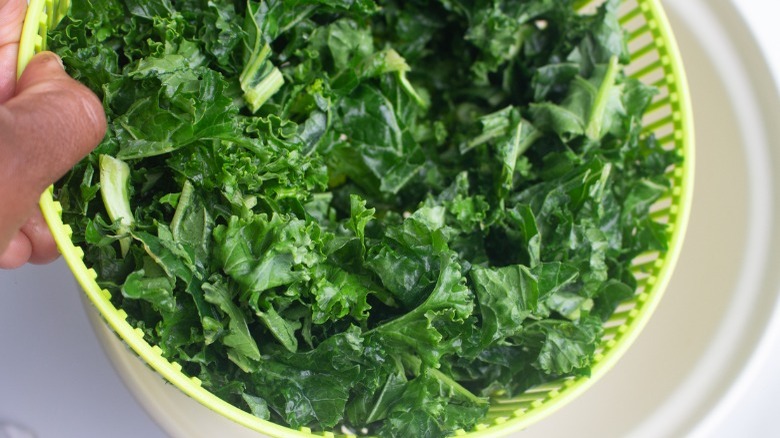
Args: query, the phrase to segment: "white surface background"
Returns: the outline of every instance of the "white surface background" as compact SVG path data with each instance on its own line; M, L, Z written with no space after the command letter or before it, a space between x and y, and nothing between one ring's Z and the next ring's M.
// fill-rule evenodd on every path
M41 438L56 437L164 437L162 431L146 414L126 389L103 352L89 324L77 290L66 266L61 261L46 267L26 267L17 271L0 271L0 420L27 426ZM754 378L732 410L724 413L721 423L711 437L780 436L780 424L777 420L777 407L780 403L780 373L775 372L780 361L780 336L766 353L766 360L758 367ZM773 0L734 0L758 38L775 76L780 79L780 2ZM0 438L6 437L0 426Z
M730 412L725 412L718 427L709 435L718 438L745 437L780 437L780 422L778 418L780 403L780 375L777 371L780 363L780 334L774 333L769 336L773 343L769 344L762 362L758 364L749 386L744 391ZM733 4L739 8L758 42L779 87L780 85L780 11L780 3L776 0L732 0ZM780 124L780 113L776 117Z

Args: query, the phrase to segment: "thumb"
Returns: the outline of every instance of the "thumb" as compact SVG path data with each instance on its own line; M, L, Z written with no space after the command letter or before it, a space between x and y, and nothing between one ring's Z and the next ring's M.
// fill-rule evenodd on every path
M0 106L0 252L5 247L10 239L32 213L43 190L62 176L101 141L105 134L106 124L105 116L101 102L90 90L67 75L59 58L54 53L42 52L32 59L17 83L14 96Z
M33 185L39 192L59 178L98 144L105 134L106 122L102 104L89 89L66 74L59 58L53 53L45 52L37 55L32 59L17 83L15 96L5 103L5 114L0 116L0 132L4 132L4 147L13 149L18 167L14 169L19 179Z

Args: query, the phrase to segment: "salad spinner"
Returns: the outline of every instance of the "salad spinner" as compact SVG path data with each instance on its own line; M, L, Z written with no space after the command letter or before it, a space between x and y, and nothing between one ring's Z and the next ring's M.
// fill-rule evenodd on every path
M663 253L655 252L644 254L634 261L632 268L639 284L634 296L620 304L615 312L605 323L604 335L593 360L590 377L573 377L550 382L533 388L518 396L506 399L494 398L486 417L471 431L457 430L455 436L484 437L502 436L524 429L548 416L576 398L611 369L638 336L656 308L669 282L680 253L691 208L694 162L694 135L690 99L682 62L670 25L659 0L626 0L619 10L621 26L626 30L631 61L625 70L627 75L657 88L659 92L645 114L643 134L653 134L665 148L675 150L682 158L681 163L667 171L671 189L652 209L653 218L669 225L668 250ZM142 331L131 326L124 311L115 307L110 300L110 292L98 286L96 272L85 264L83 250L71 242L72 230L61 218L62 207L53 197L53 186L41 196L40 207L63 257L86 294L104 320L137 356L173 385L208 408L231 420L265 435L277 437L343 436L341 431L314 432L307 428L295 430L256 417L224 401L204 388L198 378L185 375L180 364L168 360L161 355L161 349L144 339ZM47 30L52 28L65 16L71 0L30 0L19 47L18 68L19 75L35 53L46 49ZM579 7L586 9L600 3L596 0L579 2Z

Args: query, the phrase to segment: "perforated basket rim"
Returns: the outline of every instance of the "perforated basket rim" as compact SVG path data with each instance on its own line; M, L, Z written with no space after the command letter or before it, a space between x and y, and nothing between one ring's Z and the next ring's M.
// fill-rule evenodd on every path
M568 378L534 388L517 400L492 406L489 422L478 424L473 432L457 431L455 435L484 438L502 436L525 428L545 418L575 399L611 369L628 349L646 325L665 292L680 255L689 219L692 201L694 168L694 130L689 90L679 50L660 0L635 0L638 5L629 12L634 16L643 15L646 23L642 31L650 33L664 74L662 80L668 88L667 103L671 108L672 140L675 148L684 158L683 164L673 169L670 178L673 188L670 194L671 204L665 209L671 230L667 251L650 260L651 265L644 289L634 297L637 306L625 311L625 322L615 328L613 339L602 342L602 349L594 359L590 377ZM72 228L62 222L62 206L53 198L53 186L41 195L40 207L63 258L86 295L108 325L137 355L166 380L206 407L233 421L258 432L277 437L337 436L334 432L313 432L307 428L296 430L263 420L224 401L202 387L200 380L183 374L179 364L165 359L160 348L149 344L143 337L143 331L132 327L126 320L128 314L112 305L109 292L96 284L97 272L85 265L83 250L71 242ZM30 0L19 47L18 70L19 76L35 52L45 50L47 29L57 23L64 13L62 5L55 11L50 0ZM579 1L583 5L600 1Z

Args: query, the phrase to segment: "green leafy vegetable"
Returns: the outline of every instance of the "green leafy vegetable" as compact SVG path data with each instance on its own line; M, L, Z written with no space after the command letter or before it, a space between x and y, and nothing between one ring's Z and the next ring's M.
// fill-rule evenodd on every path
M642 116L657 91L625 75L627 48L616 13L618 1L608 0L593 14L579 14L572 1L174 0L95 0L77 3L49 39L71 74L101 96L110 125L102 144L56 185L56 196L100 283L151 343L216 395L255 415L288 426L390 436L443 436L474 427L486 413L491 396L514 396L533 386L565 376L587 376L607 318L636 288L630 262L644 252L665 250L666 226L654 221L648 210L670 189L664 174L678 159L642 132Z

